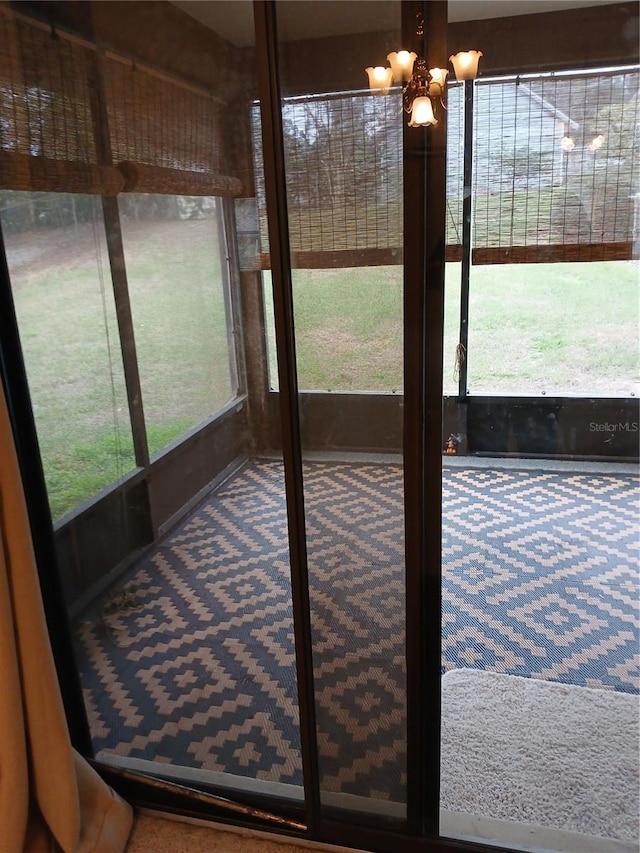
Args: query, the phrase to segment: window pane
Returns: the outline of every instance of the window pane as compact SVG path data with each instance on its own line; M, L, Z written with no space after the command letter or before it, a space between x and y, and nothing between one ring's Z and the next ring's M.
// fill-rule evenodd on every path
M546 74L477 82L474 136L474 247L479 250L498 247L555 246L555 258L564 256L559 247L572 245L563 258L576 258L576 246L591 247L581 255L585 259L611 258L614 244L628 256L634 225L634 198L639 188L638 69L602 70L572 74Z
M458 395L458 373L459 365L457 359L457 349L460 338L460 307L461 285L461 263L447 263L445 269L445 302L443 348L443 393L448 396Z
M638 276L636 263L620 261L581 263L480 266L471 269L468 361L470 393L563 394L592 394L610 396L627 396L638 392L637 357L639 310L637 294Z
M371 391L402 393L402 266L385 266L341 269L295 270L293 276L293 288L296 311L296 334L298 377L300 390ZM273 316L269 281L265 287L265 303L267 310L267 328L273 329ZM269 352L274 353L274 333L268 331ZM278 386L271 357L271 386Z
M123 238L150 454L156 453L221 409L236 394L235 363L230 342L225 257L219 234L219 219L221 212L215 199L131 194L120 196Z
M353 390L370 390L392 392L402 392L402 266L325 270L294 270L294 297L296 312L297 349L299 382L302 389Z
M330 40L332 62L324 62L314 37L320 22L307 3L278 4L285 162L298 387L304 391L352 393L300 395L304 505L320 797L323 810L369 814L403 824L407 810L407 734L405 609L404 472L402 462L403 410L403 291L402 240L403 226L401 148L402 121L398 92L385 99L354 89L365 85L364 62L354 68L352 39L364 56L376 56L376 43L358 29L361 20L386 21L390 46L399 42L400 4L393 2L341 3L357 26L349 39ZM295 12L308 24L303 38L292 51L286 37Z
M0 192L0 213L15 304L52 514L55 520L108 486L135 466L103 222L99 198L72 194Z

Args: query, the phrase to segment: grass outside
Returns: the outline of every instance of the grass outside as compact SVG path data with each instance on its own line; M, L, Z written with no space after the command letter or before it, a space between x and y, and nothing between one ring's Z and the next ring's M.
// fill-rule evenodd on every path
M72 229L52 229L8 237L7 248L19 324L53 516L57 518L134 468L134 459L104 231L89 224ZM611 263L483 267L472 270L468 377L472 392L549 394L562 393L628 395L637 381L638 265ZM123 232L149 445L153 454L215 412L233 395L215 223L207 220L148 223L125 222ZM305 390L402 392L402 267L294 272L294 296L299 384ZM459 264L447 268L444 344L444 393L455 393L454 364L459 312ZM273 330L269 333L273 377Z
M638 266L632 262L595 262L576 264L545 264L524 266L474 268L470 286L468 378L470 393L525 394L538 395L569 394L627 396L638 391L638 331L639 327Z
M638 391L638 266L632 262L498 266L473 267L470 289L468 366L471 393L625 395ZM402 267L338 270L294 270L293 290L299 388L309 390L402 392ZM444 389L447 394L456 394L455 362L460 310L460 264L446 265L444 334ZM276 383L274 332L271 324L270 345L272 384ZM265 287L268 316L272 318L269 280Z
M135 467L126 391L103 227L89 224L67 229L47 229L6 238L13 292L52 514L55 520ZM123 232L140 375L150 453L156 453L221 408L232 396L222 279L215 221L208 220L124 224Z
M235 393L232 383L222 272L223 260L218 242L215 218L211 217L204 220L123 224L123 235L137 350L146 420L153 433L148 435L151 454L156 453L166 446L165 433L176 439L187 429L196 426L226 404Z

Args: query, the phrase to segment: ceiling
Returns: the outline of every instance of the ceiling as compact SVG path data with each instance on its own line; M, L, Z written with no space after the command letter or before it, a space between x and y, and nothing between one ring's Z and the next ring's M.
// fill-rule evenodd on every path
M394 28L398 23L398 5L386 0L296 0L279 0L278 7L281 11L279 22L281 36L285 41L318 36L332 36ZM254 43L252 0L173 0L173 4L213 30L235 46L244 47ZM616 3L621 0L449 0L449 20L453 22L510 16Z

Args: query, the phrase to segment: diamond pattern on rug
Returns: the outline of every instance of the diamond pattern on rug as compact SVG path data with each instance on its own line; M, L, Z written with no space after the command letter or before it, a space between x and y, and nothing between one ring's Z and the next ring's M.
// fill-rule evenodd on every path
M95 751L299 785L302 780L284 487L280 462L253 460L214 494L134 568L106 599L79 620L76 633L82 680ZM443 485L443 670L475 668L633 693L640 692L638 586L637 481L627 476L511 470L478 470L445 467ZM321 790L403 801L406 797L404 628L403 475L398 465L372 464L305 463L304 473Z

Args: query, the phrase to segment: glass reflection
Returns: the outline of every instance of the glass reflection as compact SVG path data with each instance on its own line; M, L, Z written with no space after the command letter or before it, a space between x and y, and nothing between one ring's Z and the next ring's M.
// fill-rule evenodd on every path
M470 277L446 288L468 288L469 307L459 322L468 325L467 380L457 398L445 372L445 436L457 429L460 440L444 458L443 480L441 830L444 835L528 849L599 851L629 849L638 839L637 751L639 742L637 705L640 626L636 597L638 548L637 413L637 275L631 198L638 192L637 65L593 69L594 56L549 56L541 69L533 35L549 26L568 33L578 25L580 18L570 11L509 18L510 32L522 34L522 56L495 41L484 46L483 73L473 94L473 143L461 132L459 111L452 113L448 158L448 206L459 213L461 197L472 198L471 238L460 250L470 259ZM472 154L473 174L465 186L454 162ZM607 13L600 9L583 29L596 33ZM450 31L474 33L475 21L459 21ZM449 225L449 244L457 244L459 215ZM489 30L499 34L505 23L496 17ZM478 2L478 18L496 14ZM626 55L625 39L617 35L620 58Z
M321 801L324 806L404 818L406 797L406 749L404 500L402 458L402 216L401 109L397 91L384 97L369 94L360 56L389 53L399 42L400 6L395 3L343 3L333 7L333 26L322 25L327 37L313 40L324 12L321 4L278 3L285 157L290 242L292 251L295 334L302 437L304 490Z
M0 214L11 282L52 515L56 521L118 480L135 466L129 416L101 208L99 198L82 195L2 191Z

